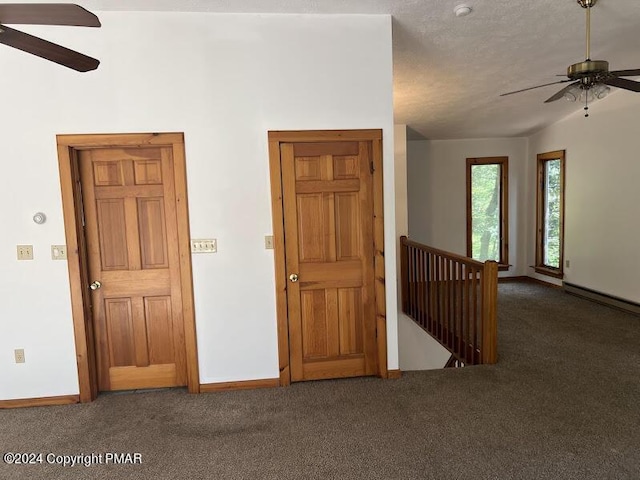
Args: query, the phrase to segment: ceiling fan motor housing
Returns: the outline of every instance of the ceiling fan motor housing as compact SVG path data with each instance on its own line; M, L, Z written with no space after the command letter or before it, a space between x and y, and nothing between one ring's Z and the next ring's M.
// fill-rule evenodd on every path
M597 60L589 60L574 64L568 67L567 72L567 76L572 80L579 80L583 78L600 74L605 74L609 72L609 65L607 61Z

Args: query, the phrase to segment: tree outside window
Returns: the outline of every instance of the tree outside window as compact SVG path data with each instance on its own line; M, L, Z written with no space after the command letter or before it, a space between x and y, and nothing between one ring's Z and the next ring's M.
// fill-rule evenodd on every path
M499 263L503 270L508 268L508 232L507 223L508 175L508 157L490 157L486 158L467 158L467 256L479 261L493 260Z
M535 268L536 272L560 278L563 276L563 241L564 209L564 187L565 151L556 151L537 155L537 221L536 264Z

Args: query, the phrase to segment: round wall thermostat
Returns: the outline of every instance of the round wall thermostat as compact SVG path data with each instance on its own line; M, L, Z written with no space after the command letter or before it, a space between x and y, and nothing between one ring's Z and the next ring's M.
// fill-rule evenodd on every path
M37 224L44 224L46 221L46 216L45 214L41 212L37 212L33 217L33 221Z

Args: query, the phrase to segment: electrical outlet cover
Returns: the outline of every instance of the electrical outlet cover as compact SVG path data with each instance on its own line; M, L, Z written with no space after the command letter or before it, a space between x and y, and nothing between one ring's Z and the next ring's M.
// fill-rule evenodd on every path
M15 363L25 363L25 356L24 349L15 349L14 351L15 359Z

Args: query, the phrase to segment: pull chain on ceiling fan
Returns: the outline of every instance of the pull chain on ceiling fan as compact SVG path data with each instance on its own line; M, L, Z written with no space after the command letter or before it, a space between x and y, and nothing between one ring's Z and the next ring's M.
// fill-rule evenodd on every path
M96 59L59 45L6 26L3 24L28 24L96 27L101 27L100 22L96 15L75 4L0 4L0 43L23 51L81 72L95 70L100 62Z
M577 0L578 4L586 10L586 60L569 66L567 70L567 79L527 88L499 95L505 96L551 85L572 82L544 102L547 103L555 101L563 97L570 101L584 101L585 116L588 116L588 103L594 100L604 98L609 92L612 86L635 92L640 92L640 82L619 77L640 76L640 69L609 71L609 62L602 60L590 60L591 27L591 8L596 5L598 0Z

